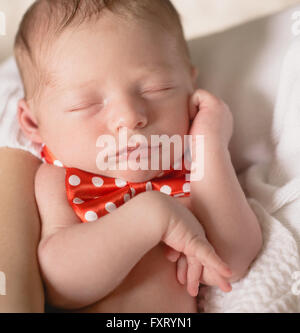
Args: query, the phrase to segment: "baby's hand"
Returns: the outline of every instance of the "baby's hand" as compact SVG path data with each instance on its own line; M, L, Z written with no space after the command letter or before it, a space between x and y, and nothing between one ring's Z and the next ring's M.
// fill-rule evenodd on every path
M190 135L194 137L197 135L204 135L204 141L208 144L212 143L215 144L220 144L227 149L233 133L233 116L228 106L224 102L205 90L197 89L191 97L190 102L190 113L193 120L190 131Z
M229 268L216 253L214 249L208 241L207 241L203 227L195 217L188 209L171 198L166 198L165 206L171 214L170 215L168 226L161 239L171 249L168 258L174 257L173 261L176 261L181 253L186 257L186 268L187 290L191 296L197 296L199 285L201 281L203 266L211 271L216 273L216 284L224 291L230 291L231 287L227 280L232 274ZM180 266L178 275L182 276L182 269Z
M189 271L188 268L190 264L186 256L178 252L167 246L166 247L166 257L172 262L176 262L177 268L177 276L178 282L184 285L188 282L190 277L188 275ZM232 290L231 285L224 278L224 277L217 273L215 270L204 267L201 267L201 274L200 283L211 286L218 286L223 292L228 292ZM198 294L198 287L197 292Z

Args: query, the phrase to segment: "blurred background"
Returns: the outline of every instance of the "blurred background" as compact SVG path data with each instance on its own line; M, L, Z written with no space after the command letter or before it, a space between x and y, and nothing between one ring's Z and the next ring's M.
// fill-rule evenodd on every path
M278 12L294 4L300 3L300 0L208 0L172 0L181 15L187 39L198 37L206 35L223 30L254 19L266 16L270 14ZM6 21L6 35L0 35L0 62L12 53L12 46L15 33L22 16L26 10L35 0L0 0L0 13L4 14Z

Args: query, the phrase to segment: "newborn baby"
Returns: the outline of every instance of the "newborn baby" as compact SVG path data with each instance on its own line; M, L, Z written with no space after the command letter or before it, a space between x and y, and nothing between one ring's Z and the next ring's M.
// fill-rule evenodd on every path
M21 128L33 142L40 143L45 163L41 164L35 179L36 199L41 217L42 229L38 254L47 300L53 306L68 311L93 312L197 312L196 298L200 283L221 288L225 293L231 290L231 283L243 277L259 251L262 243L260 227L255 215L250 208L233 169L228 148L233 129L232 115L227 105L211 94L196 87L197 72L191 63L178 13L168 0L68 0L38 0L26 13L20 26L15 43L15 55L24 86L24 98L19 102L18 115ZM204 178L190 182L185 179L186 170L164 170L161 162L156 170L111 169L99 170L96 157L103 149L96 144L99 137L110 134L120 146L119 132L125 129L128 136L140 135L150 140L153 135L180 136L191 135L191 152L197 151L197 135L204 135ZM129 153L140 147L138 142L117 152L116 159L130 159ZM99 211L84 208L90 199L93 206L103 206ZM96 195L98 188L103 188L108 200ZM154 147L161 158L163 153L161 145ZM175 154L171 151L170 164L175 165ZM151 155L154 151L147 146L142 149ZM127 185L127 192L117 192Z

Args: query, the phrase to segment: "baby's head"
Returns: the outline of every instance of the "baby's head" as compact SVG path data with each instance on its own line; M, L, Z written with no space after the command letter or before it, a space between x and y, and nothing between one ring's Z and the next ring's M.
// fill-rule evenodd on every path
M196 69L192 66L179 15L169 0L37 0L22 19L15 43L15 55L24 86L24 98L19 103L19 121L22 129L32 142L46 144L53 153L64 165L108 176L121 178L131 181L143 181L157 176L161 171L110 171L100 171L95 163L100 149L95 146L100 135L112 135L118 144L119 130L126 128L129 137L136 134L145 136L150 141L150 135L188 135L190 121L193 117L189 109L189 99L196 87Z

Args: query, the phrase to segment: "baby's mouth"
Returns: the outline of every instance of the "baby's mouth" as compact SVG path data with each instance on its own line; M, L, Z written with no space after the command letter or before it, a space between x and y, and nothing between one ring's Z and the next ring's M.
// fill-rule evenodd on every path
M132 152L136 150L141 146L140 143L138 143L134 146L128 146L123 149L122 149L116 153L116 157L125 156L126 156Z
M141 156L145 155L146 156L150 155L152 153L151 152L155 151L160 148L161 145L159 144L158 146L144 145L138 143L134 146L128 146L118 151L114 154L114 153L108 156L108 158L114 157L122 159L127 159L134 150L135 152L138 148Z
M109 157L107 158L114 158L112 157L120 158L128 156L130 153L134 151L140 147L140 144L135 145L137 146L127 146L119 150L119 151L113 152L107 156Z

